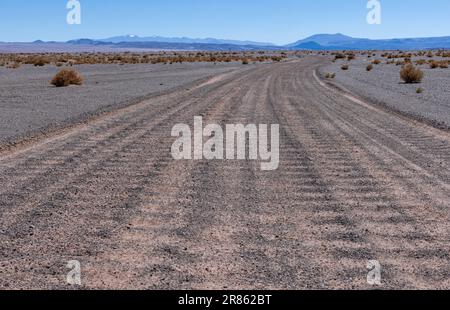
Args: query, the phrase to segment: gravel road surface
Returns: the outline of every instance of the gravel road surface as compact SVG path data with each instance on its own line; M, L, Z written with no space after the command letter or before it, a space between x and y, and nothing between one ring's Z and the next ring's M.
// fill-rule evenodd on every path
M246 71L219 76L206 83L153 98L103 116L59 134L0 155L0 287L17 289L74 288L66 284L67 261L78 260L81 264L82 288L91 289L307 289L320 288L343 289L373 289L367 282L367 261L378 260L382 267L382 288L420 289L431 288L450 288L450 212L450 134L354 99L322 84L312 72L324 63L321 58L310 57L293 62L256 66ZM259 161L174 161L170 155L172 126L179 123L192 124L194 116L203 115L205 123L232 124L237 123L280 124L280 167L274 171L261 171Z

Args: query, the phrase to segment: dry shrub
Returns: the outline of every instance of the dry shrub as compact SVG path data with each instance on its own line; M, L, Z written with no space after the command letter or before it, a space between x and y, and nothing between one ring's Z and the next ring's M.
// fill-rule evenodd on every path
M431 69L435 69L439 67L439 63L437 61L434 61L430 62L430 67Z
M275 62L280 62L283 58L278 56L273 56L272 55L271 60Z
M419 94L423 93L424 89L422 88L417 88L416 93Z
M250 62L246 59L243 59L242 62L243 65L248 65L249 63Z
M335 78L336 74L334 73L327 73L325 76L326 79L331 79Z
M367 64L366 71L371 71L373 69L373 65L372 64L369 64L368 66Z
M76 71L72 69L62 69L61 71L57 73L53 79L52 78L51 84L57 87L65 87L71 85L82 85L83 81L83 79L81 75Z
M411 83L420 83L422 80L424 75L422 71L418 69L413 65L409 63L402 67L400 74L401 79L406 83L410 84Z
M22 65L18 62L16 62L9 64L7 67L7 68L16 69L20 67Z
M341 66L341 69L345 71L347 71L349 68L350 67L346 64L345 64Z
M377 60L373 60L372 63L376 65L378 65L382 62L380 60L376 59Z
M427 61L424 59L420 59L416 61L417 66L418 65L422 65L426 64Z

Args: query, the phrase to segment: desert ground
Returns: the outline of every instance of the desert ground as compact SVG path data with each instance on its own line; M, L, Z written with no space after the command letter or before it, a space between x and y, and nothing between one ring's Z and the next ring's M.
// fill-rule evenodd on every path
M449 58L436 56L430 57L426 55L412 55L411 61L424 72L423 81L419 84L405 84L399 78L399 73L403 59L400 57L394 60L381 56L392 53L382 52L374 52L370 58L365 55L357 57L353 60L338 60L323 67L319 71L323 75L329 72L336 72L335 84L372 102L387 106L388 108L438 127L446 129L450 128L450 90L448 86L450 81L450 72L448 68ZM447 64L440 67L431 68L430 62L434 61ZM348 64L349 68L346 72L340 68L342 64ZM373 68L370 72L366 69L371 63ZM415 91L419 88L424 91L419 94ZM373 64L374 61L380 61L380 64Z
M0 156L0 287L14 289L293 289L450 289L450 133L433 121L448 121L449 110L447 85L450 78L448 68L426 73L422 84L405 85L400 82L398 66L381 64L366 75L362 54L350 62L350 70L341 70L342 60L334 62L332 53L292 55L283 60L243 64L238 62L138 65L75 65L85 78L84 85L53 89L48 82L58 68L52 65L37 68L25 65L16 69L0 68L1 137L5 142L27 134L32 139L26 143L7 143ZM280 166L276 171L261 171L258 161L173 160L170 151L173 140L171 130L176 123L192 124L194 116L203 116L205 123L230 124L280 124ZM66 284L67 261L78 260L81 264L82 286L76 287ZM368 260L378 260L382 267L382 285L374 287L367 283ZM55 122L62 122L70 127L60 126L39 136L40 131ZM336 78L324 78L324 72L336 72ZM84 114L88 113L84 121L70 122ZM422 94L415 93L418 87L425 88Z
M194 64L186 63L169 65L155 64L127 64L123 65L111 64L80 65L76 67L85 80L83 87L54 88L49 82L60 68L53 66L35 67L31 65L25 65L13 70L0 66L0 120L0 142L7 143L12 143L39 133L45 133L57 128L66 127L68 123L72 124L84 120L88 116L93 116L138 102L166 91L179 87L189 88L191 83L241 67L238 63L219 64L209 63Z

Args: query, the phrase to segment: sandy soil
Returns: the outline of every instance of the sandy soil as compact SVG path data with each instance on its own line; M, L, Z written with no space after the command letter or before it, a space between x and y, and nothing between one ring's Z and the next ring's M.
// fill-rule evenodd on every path
M368 260L378 260L382 266L382 288L450 288L449 224L450 180L450 134L353 99L323 85L312 72L324 63L320 58L307 58L295 62L256 66L194 87L165 94L115 112L61 134L0 156L0 286L21 289L66 288L67 261L76 259L81 262L82 288L93 289L113 288L122 289L310 289L314 288L371 289L366 281ZM174 161L170 156L171 130L176 123L191 124L196 115L203 115L206 123L280 123L280 168L271 172L260 171L257 161Z

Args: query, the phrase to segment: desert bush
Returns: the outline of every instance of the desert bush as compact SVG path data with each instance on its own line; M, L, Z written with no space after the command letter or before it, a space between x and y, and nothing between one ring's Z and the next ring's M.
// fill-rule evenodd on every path
M424 59L420 59L416 61L417 66L418 65L422 65L426 64L427 61Z
M21 65L21 63L17 62L16 62L9 64L7 67L7 68L16 69L20 67Z
M51 84L57 87L65 87L71 85L82 85L83 81L83 79L81 75L76 71L72 69L63 69L57 73L53 79L52 78Z
M35 66L44 66L49 63L51 63L48 60L43 57L38 57L32 60L32 64Z
M345 57L345 55L340 53L339 53L335 55L335 60L342 59L346 58Z
M242 62L243 65L248 65L249 63L250 62L246 59L243 59Z
M440 61L439 66L441 68L448 68L448 62L446 61Z
M371 71L373 69L373 65L372 64L369 64L368 66L367 64L366 71Z
M422 80L424 75L422 71L411 64L407 64L402 67L402 68L400 72L400 76L402 80L406 83L420 83Z
M280 62L283 58L279 56L273 56L272 55L271 60L275 62Z
M326 73L325 78L327 79L331 79L335 78L336 74L334 73Z
M417 88L416 93L419 94L423 93L424 89L422 88Z
M357 57L353 54L349 54L347 57L347 60L350 61L355 59Z
M372 61L372 64L378 65L382 62L378 59L376 59Z
M439 67L439 63L437 61L434 61L430 62L430 67L431 69L435 69Z
M349 65L345 64L344 63L341 67L342 70L347 71L349 69Z

